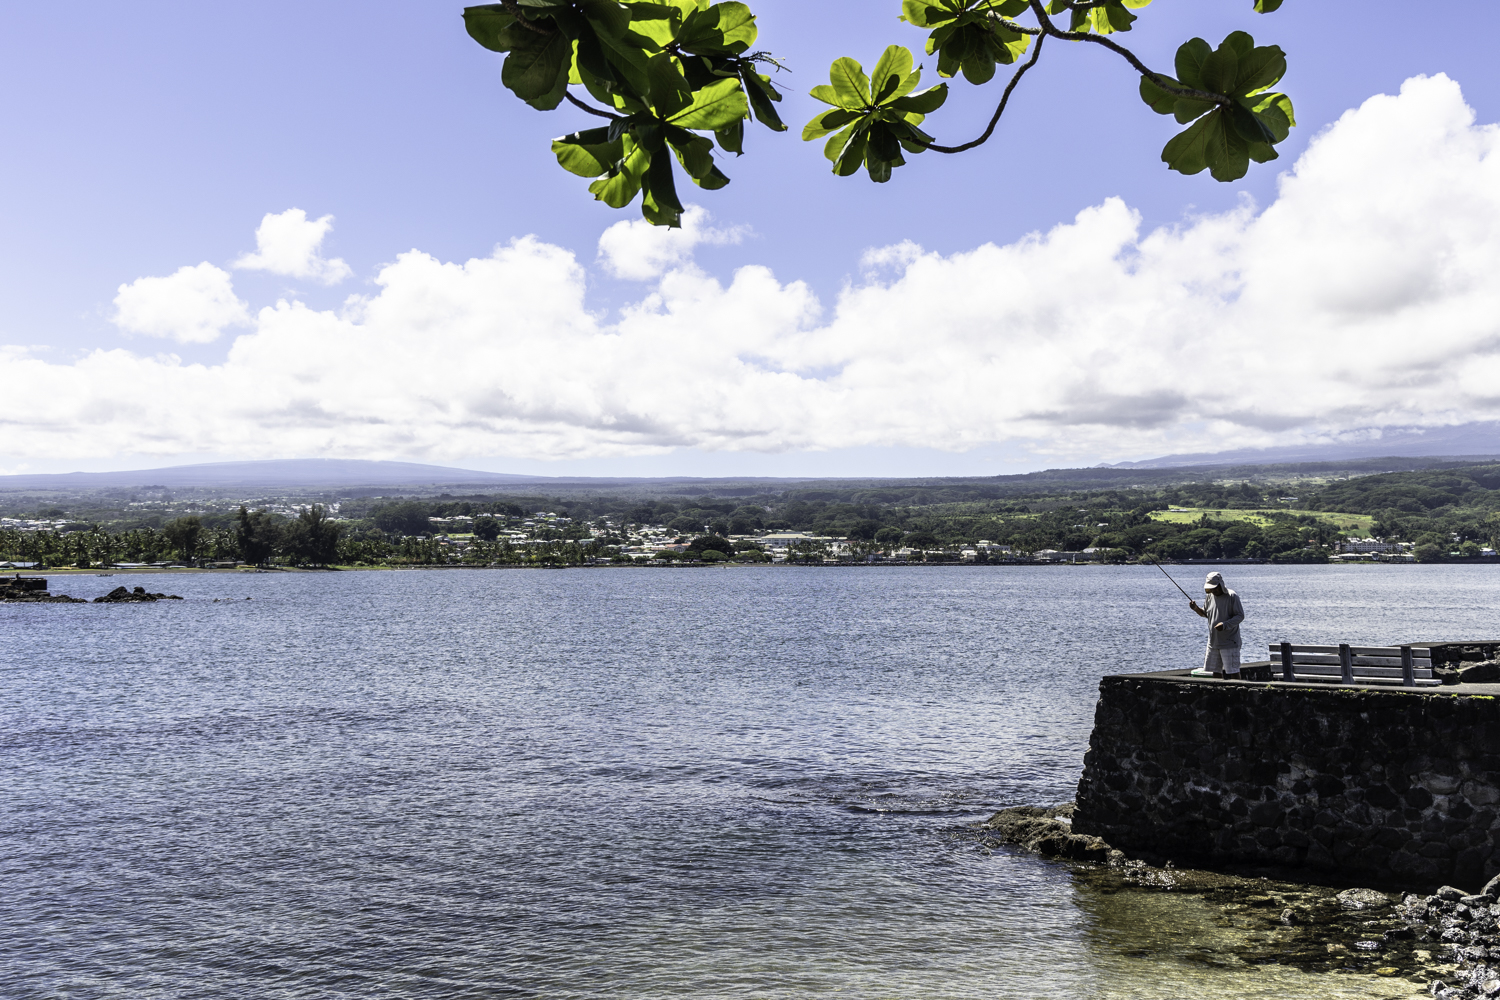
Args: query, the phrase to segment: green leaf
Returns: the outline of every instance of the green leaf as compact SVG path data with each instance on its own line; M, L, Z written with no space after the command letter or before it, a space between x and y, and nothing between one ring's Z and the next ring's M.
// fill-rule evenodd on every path
M824 154L826 158L835 163L839 161L847 144L861 129L861 125L857 123L848 126L835 134L825 143Z
M1276 11L1281 7L1283 0L1255 0L1254 6L1254 10L1259 13L1268 13Z
M610 141L608 126L576 132L553 141L552 149L562 167L572 173L586 177L597 177L607 172L624 157L623 140Z
M885 123L876 123L870 130L870 135L867 159L876 159L894 165L905 165L898 138Z
M561 103L571 66L572 43L558 30L546 36L526 31L523 37L517 36L514 40L515 44L502 66L501 83L527 103L540 110L551 110Z
M695 184L706 190L717 190L727 185L731 180L714 165L704 176L693 178Z
M471 37L482 46L496 52L509 52L512 45L510 31L515 19L513 15L505 11L499 3L465 8L463 13L466 29Z
M628 30L618 37L602 34L597 35L604 54L621 86L632 96L643 99L650 93L649 64L653 53L642 45L650 40Z
M849 123L863 117L862 112L853 110L835 108L825 112L808 122L803 131L802 135L803 141L811 141L836 131L842 128Z
M1176 121L1180 124L1186 124L1196 120L1203 115L1216 108L1222 106L1214 102L1185 97L1180 97L1174 102L1173 113Z
M968 56L961 61L961 68L964 78L973 85L982 85L989 82L994 77L996 70L996 62L988 45L983 45L972 48Z
M1248 143L1247 150L1249 158L1259 164L1280 158L1272 145L1265 143Z
M901 18L918 27L936 27L957 17L958 13L951 4L940 2L940 0L903 0Z
M671 157L658 155L653 157L642 181L647 196L643 201L643 214L654 224L676 228L680 227L680 218L684 209L677 195Z
M738 55L749 49L758 36L754 15L744 3L729 1L691 12L684 20L680 31L675 40L681 50L697 54L713 54Z
M714 166L712 151L713 143L707 137L696 136L692 133L682 129L669 127L665 133L667 141L675 151L679 160L690 177L696 178L706 175Z
M1189 128L1171 139L1163 149L1161 159L1172 169L1187 175L1193 175L1207 168L1208 162L1206 150L1213 132L1222 130L1222 117L1217 111L1200 119Z
M1279 143L1284 140L1296 123L1291 100L1287 95L1279 93L1255 95L1257 99L1251 108L1277 137L1274 141Z
M902 96L898 91L906 79L912 75L913 59L910 50L902 46L892 45L885 49L876 64L869 79L869 87L872 93L874 104L882 104L891 99ZM907 90L915 86L915 80ZM837 77L834 84L837 88Z
M741 119L715 131L716 140L721 149L739 155L743 155L744 120Z
M658 50L673 41L681 21L682 12L674 5L640 2L631 2L628 6L631 17L630 31L650 40Z
M890 107L898 111L925 116L940 108L945 102L948 95L948 84L940 84L921 92L891 101Z
M578 8L585 18L600 32L618 36L628 29L632 19L632 13L626 6L613 0L577 0Z
M824 87L815 88L814 97L839 107L852 108L870 107L872 103L869 79L858 62L848 57L841 57L832 64L830 71L832 89L836 99L830 101L816 93Z
M748 103L738 78L725 77L696 92L691 105L679 114L671 116L670 121L677 126L688 129L715 130L745 117L748 112Z
M809 93L813 98L838 108L843 106L841 99L832 85L825 84L815 86Z
M781 95L769 81L756 72L751 65L742 69L741 80L757 121L776 131L786 131L787 127L780 118L772 103L781 101Z
M651 102L661 116L669 118L691 106L694 100L694 93L679 69L676 61L669 53L663 52L651 57L647 65L647 77L649 82Z
M613 208L622 208L633 200L641 188L641 179L653 158L646 150L627 141L625 158L614 173L591 184L589 190L596 198Z
M1237 102L1228 108L1228 118L1236 133L1247 143L1263 143L1269 145L1276 141L1274 135L1255 113L1241 103Z
M1214 51L1206 40L1195 37L1179 47L1176 54L1175 65L1176 78L1186 87L1194 89L1204 89L1201 71L1203 64Z
M1205 59L1200 69L1201 89L1220 94L1229 94L1233 92L1238 73L1238 57L1233 48L1222 44Z
M1216 109L1167 143L1163 150L1162 158L1170 168L1186 174L1195 174L1207 168L1215 179L1224 182L1237 180L1246 174L1250 160L1250 146L1227 121L1223 109Z
M1172 114L1178 97L1174 94L1161 88L1149 77L1143 75L1140 82L1139 91L1143 101L1157 113L1163 115ZM1177 81L1166 78L1170 83L1177 84Z
M1233 91L1236 95L1249 95L1267 90L1282 79L1287 69L1285 52L1278 46L1253 47L1238 57L1238 72Z
M868 131L861 129L857 126L852 126L854 132L843 151L834 164L833 172L840 176L849 176L856 172L863 162L868 144Z

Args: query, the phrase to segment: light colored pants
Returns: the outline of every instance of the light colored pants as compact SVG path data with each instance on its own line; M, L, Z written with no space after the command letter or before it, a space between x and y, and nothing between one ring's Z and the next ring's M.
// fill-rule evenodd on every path
M1240 648L1216 648L1209 646L1206 651L1204 670L1211 672L1221 671L1226 675L1237 675L1240 670Z

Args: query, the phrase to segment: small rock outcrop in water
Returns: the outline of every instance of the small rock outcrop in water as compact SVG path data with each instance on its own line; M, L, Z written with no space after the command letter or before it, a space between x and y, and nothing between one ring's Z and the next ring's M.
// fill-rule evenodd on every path
M108 594L95 599L95 603L120 603L153 602L160 600L181 600L181 596L146 592L144 588L138 586L132 591L123 586L116 588Z
M1007 808L995 814L982 828L997 833L1001 841L1045 856L1090 861L1108 861L1111 849L1101 838L1073 833L1071 827L1072 803L1049 808L1027 806Z

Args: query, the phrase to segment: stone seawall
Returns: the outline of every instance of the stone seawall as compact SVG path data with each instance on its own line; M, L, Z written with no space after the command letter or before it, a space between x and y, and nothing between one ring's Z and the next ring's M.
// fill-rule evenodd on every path
M1105 677L1077 799L1073 830L1102 838L1118 849L1209 863L1265 864L1326 870L1380 884L1430 889L1446 884L1476 888L1500 871L1500 698L1500 685L1467 685L1418 691L1187 679L1185 672Z

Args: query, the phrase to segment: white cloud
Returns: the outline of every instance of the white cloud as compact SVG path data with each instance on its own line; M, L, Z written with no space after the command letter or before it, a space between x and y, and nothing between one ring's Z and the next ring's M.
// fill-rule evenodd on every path
M341 258L325 259L319 253L322 242L332 228L333 216L326 215L316 220L309 220L305 210L294 208L278 214L266 213L256 231L257 252L240 256L233 266L238 269L263 270L278 275L315 280L330 286L352 275L352 270Z
M1143 234L1138 215L1114 198L1041 235L943 257L906 243L865 257L871 272L826 311L802 283L780 283L765 267L742 267L726 285L689 266L681 243L619 223L600 242L606 266L628 269L644 258L662 279L612 321L587 307L585 271L569 251L527 238L460 265L410 251L378 273L379 292L334 314L287 301L261 311L221 364L202 366L120 350L95 352L72 364L52 364L19 348L0 349L1 410L12 458L130 453L455 458L480 455L555 458L641 454L677 447L769 451L879 445L958 449L1004 441L1063 459L1290 444L1404 426L1500 419L1500 223L1500 130L1476 126L1456 84L1442 76L1409 80L1399 96L1376 96L1317 137L1263 213L1250 206Z
M614 277L629 280L648 280L658 277L671 267L688 263L697 244L723 245L740 243L746 232L744 227L717 229L709 227L710 213L699 206L689 205L683 215L679 229L654 226L639 218L621 221L610 226L601 236L599 242L599 262Z
M230 274L205 262L195 266L184 266L168 277L145 277L119 287L114 303L116 311L112 320L127 332L191 343L206 343L215 340L226 326L249 323L246 305L234 294Z

